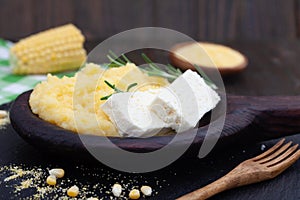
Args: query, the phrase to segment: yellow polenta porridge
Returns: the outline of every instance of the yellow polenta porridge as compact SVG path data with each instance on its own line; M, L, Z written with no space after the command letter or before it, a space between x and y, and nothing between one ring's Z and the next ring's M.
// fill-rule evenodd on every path
M157 77L149 76L145 74L137 67L133 63L129 63L122 67L110 68L106 70L95 64L89 63L83 68L73 77L67 77L59 78L49 74L46 81L42 82L35 87L30 97L29 103L33 113L37 115L42 119L63 128L82 134L90 134L102 136L119 136L117 128L115 126L110 120L106 114L102 111L101 106L107 100L101 100L102 97L107 96L115 92L113 89L107 85L104 81L114 84L120 89L125 91L127 87L133 83L137 84L137 90L147 90L168 85L169 83L166 79Z

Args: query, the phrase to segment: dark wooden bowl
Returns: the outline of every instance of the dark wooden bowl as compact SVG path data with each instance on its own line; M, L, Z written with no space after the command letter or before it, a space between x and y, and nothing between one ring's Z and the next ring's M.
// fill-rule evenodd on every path
M234 96L227 96L227 114L224 127L217 144L218 148L233 144L242 145L251 142L267 140L293 134L300 132L300 97L256 97ZM62 154L76 153L85 155L87 151L81 140L77 134L73 132L59 127L43 120L32 113L28 101L32 91L28 91L20 95L15 101L11 107L10 112L10 118L12 126L21 137L29 143L42 150ZM132 138L110 137L109 139L115 144L121 148L133 152L148 152L157 150L168 144L174 136L156 136L148 138ZM203 126L198 128L196 137L184 156L196 156L204 140L208 125L204 122ZM112 148L103 141L101 136L83 135L85 141L93 148ZM175 148L187 143L189 132L185 134L180 134L180 143L176 144Z

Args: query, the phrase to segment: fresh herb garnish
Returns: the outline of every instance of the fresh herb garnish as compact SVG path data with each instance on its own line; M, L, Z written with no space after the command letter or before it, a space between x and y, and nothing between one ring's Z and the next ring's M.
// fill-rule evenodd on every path
M166 66L167 72L163 70L150 59L146 54L142 53L142 58L143 58L145 62L149 64L149 66L150 67L141 69L147 74L150 76L157 76L161 77L166 78L171 82L175 80L176 78L182 74L182 72L178 69L169 64Z
M148 63L150 67L145 69L142 69L150 76L159 76L165 78L166 78L172 82L173 81L179 76L183 73L178 69L180 68L176 68L170 64L168 64L166 68L167 72L164 71L155 64L154 64L152 60L143 53L142 56L145 61L146 62ZM198 65L195 65L195 67L198 72L202 77L206 83L208 85L214 89L217 89L217 87L205 73Z
M109 55L108 53L107 57L111 63L107 66L112 67L118 67L126 65L127 63L131 63L131 61L123 54L120 56L123 58L119 58L113 51L109 50Z
M116 93L125 92L121 90L116 87L115 84L112 84L106 80L103 81L108 85L108 86L114 90L114 93L103 97L102 96L100 100L106 100L114 94ZM129 92L130 89L138 85L136 84L138 83L133 83L131 84L127 87L126 92Z
M127 87L126 93L127 91L128 93L130 89L138 85L136 84L138 83L133 83L131 84Z
M106 100L113 95L111 94L100 98L100 100Z
M179 68L176 68L170 64L166 65L165 70L164 70L154 63L146 54L142 53L141 55L144 60L149 66L150 67L142 68L140 69L147 74L149 76L155 76L162 77L167 79L171 82L178 78L182 73ZM133 63L123 54L119 57L112 51L110 50L108 55L107 56L111 63L107 66L112 67L120 67L125 65L128 63ZM198 65L193 65L195 66L195 68L202 77L206 83L206 84L210 86L211 88L216 89L218 88L205 73Z
M105 83L117 93L122 92L120 89L118 89L115 85L110 83L106 80L104 80Z
M123 54L121 55L124 60L128 63L131 63L131 61Z
M214 89L218 89L218 88L205 73L199 66L195 64L194 66L195 68L202 77L206 83L208 85Z

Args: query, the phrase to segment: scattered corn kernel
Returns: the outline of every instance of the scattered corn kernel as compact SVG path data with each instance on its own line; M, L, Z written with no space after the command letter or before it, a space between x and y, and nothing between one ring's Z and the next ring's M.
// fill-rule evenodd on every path
M134 189L130 191L129 196L130 199L139 199L140 198L140 194L139 190L135 189Z
M120 197L120 196L122 192L122 186L119 184L114 184L112 188L112 193L113 193L115 197Z
M75 185L73 186L67 190L67 195L71 197L76 197L79 193L79 188Z
M47 177L46 181L48 185L56 185L56 177L53 175L51 175Z
M141 192L146 196L151 196L152 192L152 188L149 186L142 186L141 188Z
M55 176L57 178L62 178L63 177L65 173L63 169L59 168L56 168L49 170L49 174Z

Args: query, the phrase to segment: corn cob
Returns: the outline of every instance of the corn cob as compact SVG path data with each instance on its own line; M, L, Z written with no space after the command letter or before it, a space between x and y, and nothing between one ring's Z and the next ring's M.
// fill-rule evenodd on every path
M80 30L76 28L73 24L68 24L63 26L55 28L45 31L39 33L28 37L21 40L11 48L10 53L10 62L12 66L12 70L14 74L39 74L52 73L70 70L78 69L82 65L86 58L86 52L83 47L84 40L84 36L82 35Z

